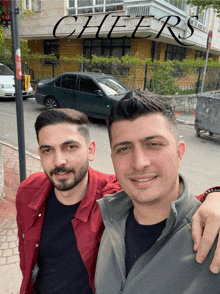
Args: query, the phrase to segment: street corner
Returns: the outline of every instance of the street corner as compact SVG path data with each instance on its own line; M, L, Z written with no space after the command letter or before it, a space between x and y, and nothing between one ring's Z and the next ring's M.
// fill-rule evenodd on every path
M175 115L178 123L192 125L194 125L195 121L195 116L196 112L195 111L187 112L177 111L179 112L175 112Z

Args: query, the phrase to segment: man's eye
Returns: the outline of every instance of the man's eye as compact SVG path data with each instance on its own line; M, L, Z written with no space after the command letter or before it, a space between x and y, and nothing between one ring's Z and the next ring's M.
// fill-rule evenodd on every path
M129 149L129 147L121 147L123 148L119 148L116 152L118 154L122 154L126 153Z
M44 154L46 154L50 152L52 150L50 149L43 149L42 152Z
M147 146L154 147L158 147L162 146L162 143L158 142L149 142L148 141Z
M68 145L67 148L68 150L72 150L78 147L74 145Z

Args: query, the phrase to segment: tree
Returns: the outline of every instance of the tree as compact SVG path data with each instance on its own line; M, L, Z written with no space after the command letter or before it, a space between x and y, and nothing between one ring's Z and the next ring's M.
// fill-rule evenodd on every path
M210 8L212 8L217 12L217 16L220 17L220 1L218 0L187 0L187 4L192 4L194 6L198 6L200 7L200 11Z
M3 26L0 22L0 63L2 63L8 66L12 69L13 69L12 48L12 41L10 38L6 38L4 31ZM22 61L22 68L23 72L27 72L28 70L28 56L29 58L28 52L28 48L27 41L21 40L20 41L20 45ZM19 0L20 13L19 17L22 18L26 16L31 16L35 14L34 11L27 9L23 9L22 5L22 1ZM2 14L7 12L4 7L2 3L0 3L0 18Z

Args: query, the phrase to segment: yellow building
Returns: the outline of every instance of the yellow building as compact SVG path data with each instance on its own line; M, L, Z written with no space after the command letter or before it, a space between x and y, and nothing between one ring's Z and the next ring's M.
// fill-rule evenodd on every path
M220 20L211 8L199 15L198 21L193 16L197 14L197 8L188 6L185 0L176 1L168 0L154 1L134 0L103 0L99 1L89 0L48 0L44 1L36 0L25 0L22 7L35 10L35 16L26 16L20 19L20 36L27 40L30 54L39 54L43 55L54 54L59 60L59 64L54 66L54 75L64 72L86 70L81 62L64 62L62 58L67 57L71 58L79 56L90 58L94 55L101 56L112 56L120 58L127 54L133 57L137 55L140 59L165 60L173 60L194 59L198 57L204 57L206 53L207 32L211 29L213 33L213 37L210 55L214 60L219 60L220 50ZM31 74L36 80L47 76L51 77L53 72L51 60L31 60ZM142 87L144 79L144 64L141 70L131 68L129 76L135 75L135 87ZM119 38L126 35L126 38ZM183 84L187 81L182 80Z

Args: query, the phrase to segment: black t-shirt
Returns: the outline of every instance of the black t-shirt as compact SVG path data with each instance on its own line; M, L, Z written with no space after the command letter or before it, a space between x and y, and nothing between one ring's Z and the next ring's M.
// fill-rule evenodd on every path
M125 239L126 255L125 259L126 267L126 274L127 276L129 272L134 263L138 258L140 256L145 252L152 247L161 234L166 224L166 220L154 225L141 225L136 221L134 216L133 207L132 207L129 213L126 224L126 232Z
M80 202L76 204L67 206L59 202L56 197L53 189L52 189L48 198L47 201L45 214L37 262L40 270L34 287L38 294L92 294L93 292L89 280L89 275L78 250L74 230L71 221L74 217Z

